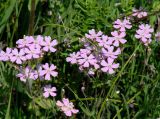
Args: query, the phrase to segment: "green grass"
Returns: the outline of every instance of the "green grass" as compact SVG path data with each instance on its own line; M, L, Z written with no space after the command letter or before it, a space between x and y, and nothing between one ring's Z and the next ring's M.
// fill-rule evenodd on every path
M89 0L35 0L35 18L30 16L32 0L0 0L0 46L3 50L6 46L14 47L16 40L23 38L23 35L28 35L33 33L35 35L49 35L53 38L57 39L59 43L58 48L58 52L54 55L50 55L43 60L55 63L58 68L59 76L50 82L56 86L58 90L58 94L55 99L45 100L40 95L42 87L45 83L43 82L35 81L28 89L28 85L21 82L15 76L17 71L11 63L0 62L0 118L13 119L30 119L34 118L41 119L63 119L67 118L55 107L55 100L58 100L65 96L71 100L80 111L77 115L72 117L72 119L119 119L155 119L160 117L160 74L159 76L160 68L160 43L155 41L153 36L153 41L150 47L145 47L133 36L138 25L143 22L150 23L155 30L159 30L159 26L157 26L157 20L160 14L160 4L159 0ZM112 24L117 18L122 18L127 15L130 15L134 7L138 7L142 6L150 15L147 19L133 23L133 29L127 32L127 42L121 55L118 60L120 63L120 67L114 75L101 74L95 77L89 77L79 72L78 67L74 65L72 66L64 60L69 53L76 51L80 48L81 44L79 44L78 39L79 37L83 37L86 32L91 29L101 30L106 34L110 35L110 33L113 29ZM34 25L29 27L30 19L34 18ZM80 89L85 86L85 91ZM32 33L28 32L31 30Z

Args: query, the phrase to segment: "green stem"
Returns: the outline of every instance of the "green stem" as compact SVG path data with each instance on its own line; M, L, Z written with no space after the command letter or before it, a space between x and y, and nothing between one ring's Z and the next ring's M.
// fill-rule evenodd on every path
M118 75L115 79L110 89L109 88L109 92L108 92L106 97L102 104L100 109L98 113L97 119L100 119L101 114L105 106L106 102L106 101L108 98L113 89L114 89L115 85L115 84L118 80L125 68L129 62L135 54L138 49L140 45L140 43L135 49L134 51L127 61L118 74Z
M30 15L29 20L29 26L28 33L29 35L33 35L34 33L34 29L33 31L34 26L35 12L35 0L32 0L31 7Z

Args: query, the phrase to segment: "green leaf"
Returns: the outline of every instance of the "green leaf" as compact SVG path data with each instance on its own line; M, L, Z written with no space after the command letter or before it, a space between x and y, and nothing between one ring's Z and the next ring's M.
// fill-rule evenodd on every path
M94 115L94 112L92 112L86 108L83 107L81 103L79 103L79 105L82 110L86 115L90 117Z
M6 8L1 21L0 22L0 35L1 33L5 27L6 23L8 20L10 16L13 11L16 4L16 1L18 0L10 0L10 5Z
M43 108L44 109L51 109L55 107L55 102L54 101L50 99L36 98L34 100L36 104Z

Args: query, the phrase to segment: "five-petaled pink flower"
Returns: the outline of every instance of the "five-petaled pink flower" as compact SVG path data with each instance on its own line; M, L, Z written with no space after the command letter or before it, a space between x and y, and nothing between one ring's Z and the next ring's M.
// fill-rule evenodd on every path
M42 65L42 67L43 69L39 71L39 75L42 76L46 77L45 78L45 80L51 80L51 76L56 77L58 74L59 73L55 71L56 67L54 64L50 64L52 65L50 67L48 63L45 63L45 65Z
M57 51L56 50L54 47L58 44L57 41L58 40L55 40L51 41L51 37L49 36L45 36L44 41L42 44L43 47L44 45L43 50L43 51L48 52L48 51L53 52Z
M51 85L48 85L44 87L44 91L43 95L46 99L47 98L50 96L54 97L58 94L54 93L57 91L56 87L51 87Z
M126 34L125 32L120 32L120 33L117 31L113 31L115 32L111 32L111 33L113 37L109 37L112 41L113 39L113 45L117 47L118 47L120 43L123 44L125 44L127 41L123 38L127 35Z
M24 38L23 39L19 39L16 43L18 46L16 47L21 48L29 47L34 40L33 36L24 36Z
M102 47L102 52L104 55L104 57L105 55L108 59L109 57L113 59L117 58L117 57L121 52L120 48L118 48L115 52L114 50L114 46L111 46L107 48L107 50L103 48Z
M12 57L10 57L10 59L12 62L16 62L17 64L21 64L23 63L21 62L26 60L25 53L23 49L20 49L18 52L18 48L17 50L16 48L12 50Z
M74 53L76 52L74 52L70 54L69 57L66 58L66 61L72 63L70 64L74 64L77 63L77 59L78 60L80 56L79 57L80 53L81 52Z
M79 58L78 63L84 67L89 67L90 65L94 66L97 62L97 61L93 55L92 54L88 55L84 53L85 54L81 54L80 56L80 60Z
M93 30L89 30L89 34L85 34L85 37L92 40L97 40L101 38L102 33L103 34L100 30L97 34L95 30L96 29L91 29Z
M73 103L72 102L68 102L70 101L66 98L63 98L62 101L59 101L59 99L56 103L56 104L61 110L62 111L64 112L66 116L72 116L72 114L75 114L79 112L79 110L75 109Z
M7 47L6 50L6 52L5 52L2 50L0 50L0 61L9 61L12 56L12 49Z
M111 38L110 40L107 35L102 35L102 38L101 39L97 39L98 45L102 47L107 48L111 45L112 45L113 40L112 42Z
M44 40L43 36L39 35L34 39L33 38L32 44L29 46L32 46L38 49L41 49L42 47L43 41L44 43L43 38Z
M104 60L102 60L101 65L104 66L100 69L104 72L108 72L106 73L113 74L115 71L112 69L117 69L119 67L119 63L115 64L114 61L114 59L110 58L109 59L108 57L107 62Z
M40 49L35 47L32 45L28 48L25 48L24 51L26 53L26 57L27 59L31 59L35 58L35 59L40 57L40 53L41 53Z
M128 30L129 28L130 30L132 26L128 19L124 19L122 22L120 19L117 19L114 23L114 28L118 29L122 32L125 32L127 27Z

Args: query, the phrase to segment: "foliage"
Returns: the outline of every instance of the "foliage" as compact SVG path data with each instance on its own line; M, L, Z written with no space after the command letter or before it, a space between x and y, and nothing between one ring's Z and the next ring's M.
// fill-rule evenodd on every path
M58 77L54 78L48 82L39 82L38 80L34 81L30 89L30 84L21 82L18 78L16 78L17 71L15 66L8 62L0 62L0 118L25 119L35 118L46 119L56 118L61 119L67 118L59 110L56 106L56 100L60 100L64 97L68 97L75 105L75 107L79 109L79 113L70 118L87 119L111 119L109 118L128 119L132 118L141 119L160 118L160 62L159 54L160 47L160 43L154 36L152 39L152 43L147 47L140 43L134 36L136 30L141 23L150 23L156 32L160 30L160 23L158 22L160 14L160 4L159 0L35 0L35 14L33 31L35 36L40 34L44 36L49 36L58 40L57 53L55 54L48 54L44 58L42 62L47 62L56 64L58 72ZM102 31L106 34L110 35L110 33L113 29L113 22L118 18L122 19L126 16L132 15L132 8L141 8L149 13L148 17L134 21L132 29L127 31L129 35L127 35L127 42L123 47L122 53L118 59L121 67L112 75L105 74L98 76L89 76L84 73L79 71L77 65L71 65L66 61L66 57L72 52L76 52L83 46L79 42L79 38L82 38L90 29L94 29ZM5 49L7 46L12 47L16 47L16 41L25 35L29 35L29 20L32 9L32 0L0 0L0 48ZM58 94L55 98L46 99L41 95L43 86L49 83L56 86Z

